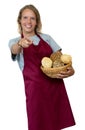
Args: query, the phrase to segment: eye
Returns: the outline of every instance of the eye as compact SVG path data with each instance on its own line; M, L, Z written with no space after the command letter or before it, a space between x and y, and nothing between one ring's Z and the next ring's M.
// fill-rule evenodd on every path
M36 20L36 18L35 17L31 17L31 20Z
M22 19L27 19L27 16L23 16Z

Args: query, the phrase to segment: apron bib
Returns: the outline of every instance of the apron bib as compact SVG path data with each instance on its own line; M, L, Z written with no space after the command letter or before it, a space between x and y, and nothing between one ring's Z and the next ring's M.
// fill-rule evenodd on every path
M70 105L66 91L64 83L62 79L53 79L48 77L42 72L40 68L41 64L41 60L44 56L48 56L49 57L52 52L52 50L50 46L38 35L38 36L40 39L40 41L38 45L35 45L31 44L28 48L24 48L23 50L24 60L24 64L23 75L25 87L26 100L26 104L28 121L28 129L31 130L60 130L63 128L65 128L74 125L75 123Z

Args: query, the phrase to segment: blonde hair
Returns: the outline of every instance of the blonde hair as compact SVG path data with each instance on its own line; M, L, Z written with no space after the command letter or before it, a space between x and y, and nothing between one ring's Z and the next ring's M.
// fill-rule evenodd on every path
M26 5L22 8L20 9L17 20L18 24L18 29L20 34L22 34L22 30L21 23L20 21L22 17L22 13L25 9L29 9L33 11L34 12L36 16L36 20L37 24L35 28L35 33L40 33L41 31L42 26L40 14L38 10L35 6L30 4L31 5Z

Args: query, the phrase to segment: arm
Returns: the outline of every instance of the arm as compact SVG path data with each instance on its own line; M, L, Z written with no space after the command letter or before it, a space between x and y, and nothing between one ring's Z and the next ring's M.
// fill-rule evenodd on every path
M24 38L21 38L18 42L13 45L12 44L11 50L12 54L17 55L15 54L19 54L22 50L24 48L30 47L28 46L33 43L32 42L32 41L28 39Z
M19 43L18 41L17 44L16 42L13 46L12 44L11 50L12 54L14 54L15 55L20 53L22 49L22 47Z

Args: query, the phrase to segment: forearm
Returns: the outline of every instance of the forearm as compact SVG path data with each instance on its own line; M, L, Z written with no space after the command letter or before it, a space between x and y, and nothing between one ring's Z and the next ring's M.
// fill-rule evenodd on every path
M15 43L11 48L11 52L14 54L19 54L21 52L22 48L20 44L19 43Z

